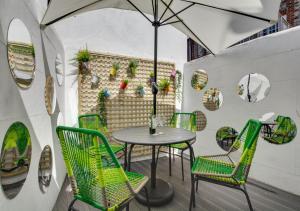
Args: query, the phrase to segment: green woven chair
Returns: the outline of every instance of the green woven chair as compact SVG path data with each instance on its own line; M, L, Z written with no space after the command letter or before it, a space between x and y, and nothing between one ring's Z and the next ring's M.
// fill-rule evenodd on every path
M170 126L174 128L181 128L195 132L196 130L196 115L193 113L174 113L172 117L170 122ZM184 180L184 173L183 154L185 150L189 149L188 145L185 143L180 143L178 144L173 144L169 146L169 152L165 152L166 153L169 153L169 173L170 177L172 175L172 171L171 164L172 156L171 149L173 149L173 159L175 155L181 157L182 177L183 182ZM180 154L176 154L174 153L174 149L176 149L180 151ZM163 152L165 151L162 151L160 150L161 146L159 149L159 152ZM190 143L193 144L196 140Z
M246 184L250 168L255 152L258 138L261 127L261 123L255 120L249 120L244 128L235 141L228 153L224 154L217 155L203 156L196 157L193 163L191 180L192 178L192 183L190 205L190 211L193 205L195 208L195 181L198 189L198 180L200 180L213 183L240 190L245 194L250 210L253 210L250 199L247 192L246 188Z
M124 172L124 171L114 154L105 136L98 131L79 128L64 127L60 126L56 130L59 138L67 171L71 184L74 196L74 198L69 206L69 211L74 210L73 206L76 200L82 201L94 207L103 211L110 211L121 210L126 207L129 211L129 203L143 187L147 195L147 192L145 185L148 180L147 176L132 172ZM102 144L103 149L100 148Z
M80 115L78 118L79 127L93 130L97 130L104 134L105 134L106 138L108 135L108 131L106 126L103 120L99 114L87 114L83 115ZM125 145L116 144L112 144L110 145L112 150L116 155L122 151L124 151L124 155L125 153ZM106 148L102 145L100 145L100 148Z

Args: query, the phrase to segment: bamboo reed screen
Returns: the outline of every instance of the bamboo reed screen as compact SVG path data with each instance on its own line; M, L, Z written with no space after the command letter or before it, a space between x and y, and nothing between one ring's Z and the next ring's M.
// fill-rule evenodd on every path
M148 126L148 119L153 107L153 96L151 92L151 88L149 83L150 73L153 69L153 61L140 58L133 58L125 56L111 55L92 52L92 60L89 65L91 73L83 77L79 76L79 89L78 93L79 99L79 114L99 113L98 100L98 94L103 88L107 88L111 94L110 98L106 101L106 112L108 129L110 133L117 130L128 127L141 126ZM157 97L157 115L161 116L168 122L175 111L175 94L174 83L170 78L170 74L175 68L174 64L166 62L158 62L158 83L162 78L170 79L171 83L169 94L165 95L159 93ZM127 69L129 62L132 59L138 60L139 64L136 75L133 79L127 76ZM151 152L149 147L144 147L140 146L135 148L133 156L140 156L147 155ZM110 80L110 70L115 62L120 62L120 68L117 76L115 80ZM122 93L119 88L122 79L129 79L128 88ZM144 85L145 93L144 97L137 96L136 89L138 85ZM92 75L100 77L100 81L98 87L93 87L91 81Z

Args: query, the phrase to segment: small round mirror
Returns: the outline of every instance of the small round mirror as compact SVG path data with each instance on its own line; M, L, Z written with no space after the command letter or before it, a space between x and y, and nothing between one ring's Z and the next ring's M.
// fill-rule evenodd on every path
M62 56L59 53L56 57L55 64L56 71L56 75L59 86L61 86L63 84L64 74L64 68Z
M219 109L222 106L223 102L223 96L220 90L216 88L211 88L205 92L203 98L203 103L206 109L208 109L210 111L215 111Z
M8 60L11 73L17 85L21 88L26 89L30 87L34 79L35 65L35 52L28 29L22 21L18 19L13 19L9 25L8 34L7 52L8 56Z
M43 150L40 158L39 165L38 176L39 186L42 192L45 193L50 185L51 180L52 176L52 152L50 146L47 145Z
M216 134L216 139L217 143L223 150L228 151L232 146L236 139L238 135L238 133L234 128L228 127L223 127L219 129ZM234 149L237 150L237 148Z
M48 75L46 79L45 90L45 103L48 114L51 115L54 113L56 104L56 94L54 81L52 76Z
M30 135L28 130L24 124L20 122L16 122L10 126L6 133L3 143L1 153L1 162L0 169L1 167L0 175L1 183L4 193L8 199L12 199L21 191L22 187L26 180L30 165L31 159L31 151L32 151Z
M208 76L206 72L207 71L202 70L198 70L193 73L191 81L191 85L195 90L200 91L203 89L204 89L208 82Z
M238 89L237 91L239 96L244 100L251 103L259 102L267 97L270 91L270 83L269 81L264 75L256 73L252 73L243 77L240 81L238 85Z

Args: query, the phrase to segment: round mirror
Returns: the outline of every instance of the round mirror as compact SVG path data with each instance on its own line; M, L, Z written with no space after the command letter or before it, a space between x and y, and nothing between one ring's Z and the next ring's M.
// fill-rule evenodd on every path
M38 176L39 186L42 192L45 193L50 185L52 174L52 152L50 146L47 145L43 150L40 158L39 165Z
M199 131L203 131L206 127L207 123L207 119L204 113L200 111L195 111L192 113L195 113L196 117L196 130Z
M203 98L203 103L206 109L207 109L211 111L215 111L217 110L222 106L223 102L223 96L219 89L215 88L211 88L205 92Z
M56 57L55 64L56 75L59 86L61 86L63 84L64 72L64 68L62 56L59 53Z
M5 136L2 147L1 154L1 169L0 174L1 184L5 195L10 199L14 198L20 191L27 177L30 165L31 159L31 149L32 151L30 135L28 130L24 124L20 122L16 122L10 126Z
M207 71L202 70L198 70L194 72L191 80L191 85L195 90L200 91L203 89L204 89L208 82L208 76L206 72Z
M270 83L269 81L264 75L256 73L252 73L243 77L240 81L238 85L238 89L237 91L239 96L244 100L251 103L259 102L260 101L267 97L270 91Z
M46 79L45 90L45 103L48 114L51 115L54 113L56 104L56 93L55 88L54 81L52 76L48 75Z
M238 135L238 133L234 128L228 127L223 127L219 129L216 134L216 139L217 143L223 150L228 151L232 146ZM237 148L234 149L237 150Z
M294 140L297 134L297 127L294 121L289 117L281 115L275 115L275 113L270 113L263 115L263 116L260 120L262 123L261 137L266 141L273 144L277 144L279 145L289 143Z
M8 60L11 73L17 85L21 88L26 89L30 87L34 79L35 63L35 53L33 45L31 39L30 35L26 27L22 21L18 19L13 19L10 24L8 32L8 42L7 44Z

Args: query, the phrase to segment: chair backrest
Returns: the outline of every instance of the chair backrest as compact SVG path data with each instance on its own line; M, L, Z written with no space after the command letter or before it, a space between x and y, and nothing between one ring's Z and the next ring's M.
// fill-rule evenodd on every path
M80 115L78 118L78 123L80 128L84 128L93 130L97 130L107 135L107 128L102 117L98 114L86 114L84 115Z
M195 113L174 113L172 117L170 122L170 126L176 128L181 128L195 132L196 130L196 117Z
M100 209L105 210L109 208L113 208L118 204L122 203L123 198L131 197L133 193L132 189L128 181L128 179L123 169L111 149L105 136L98 131L79 128L75 128L59 126L56 130L59 138L65 163L66 164L67 172L71 182L75 198L79 199Z
M236 139L230 150L228 155L231 157L231 154L234 154L236 150L240 152L240 155L238 160L236 163L236 167L234 171L234 177L237 181L242 182L246 182L253 158L255 153L257 142L262 125L259 121L255 120L249 120L246 125Z

